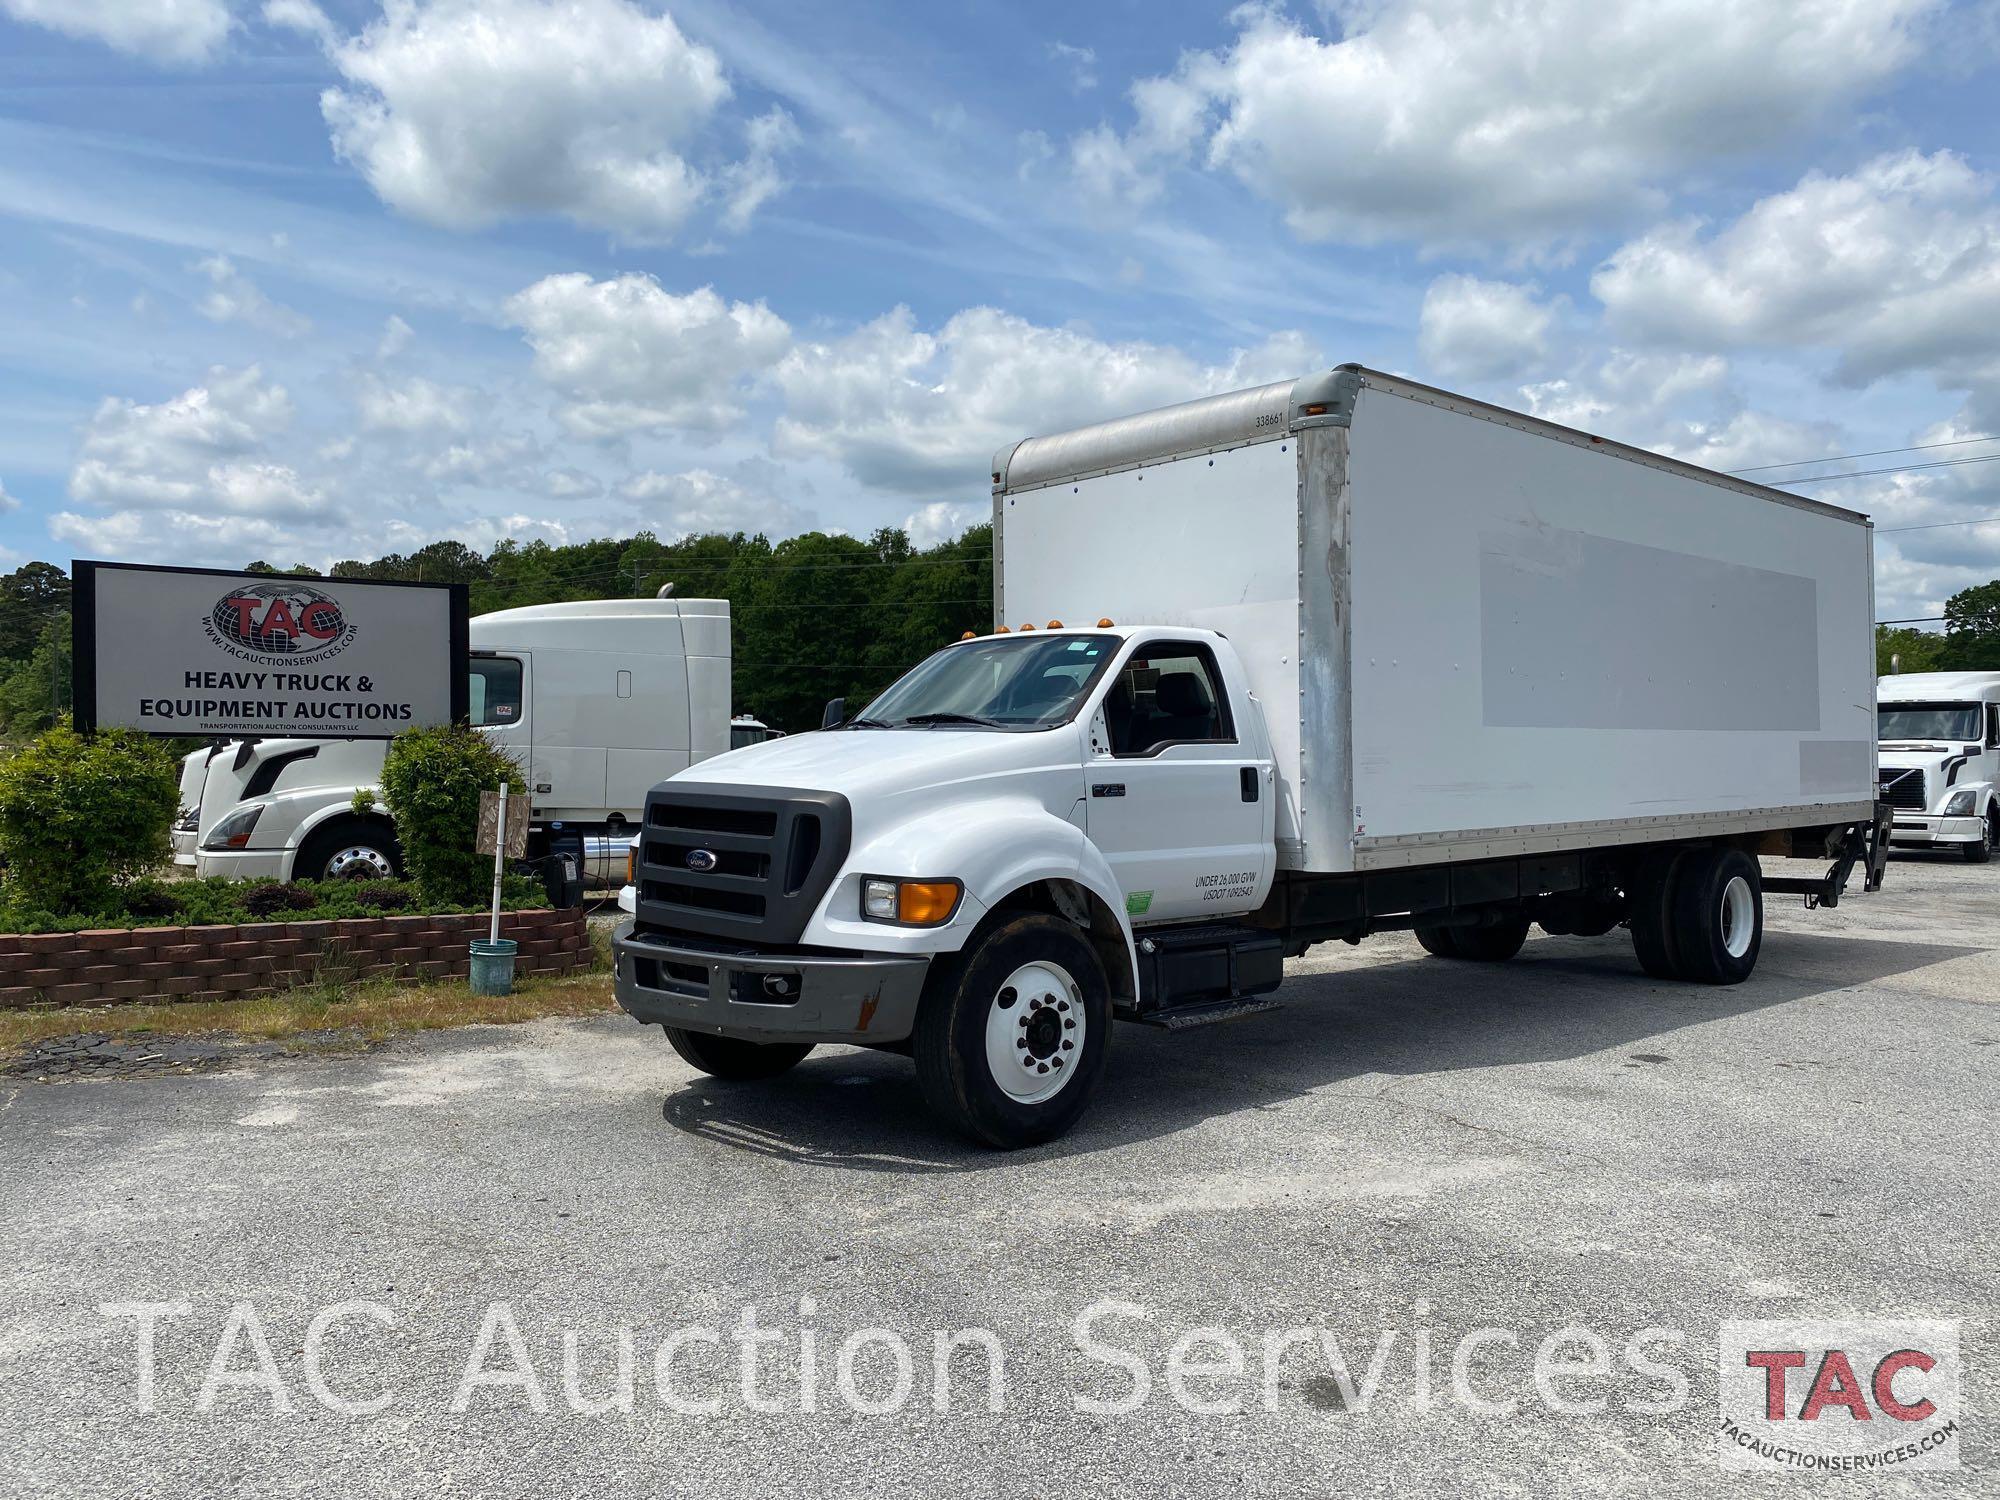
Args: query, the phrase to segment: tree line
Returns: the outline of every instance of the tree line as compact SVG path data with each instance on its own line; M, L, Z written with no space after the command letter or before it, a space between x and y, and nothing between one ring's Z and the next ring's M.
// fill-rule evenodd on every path
M484 554L457 541L439 541L410 553L336 563L332 576L465 583L474 614L521 605L609 597L650 597L669 582L681 597L726 598L733 605L733 708L791 732L817 727L825 701L844 696L855 709L909 666L964 632L991 628L993 588L990 526L982 525L949 542L919 550L902 530L884 527L865 539L811 532L775 543L760 535L712 533L665 543L650 533L563 545L505 540ZM70 705L70 579L61 567L33 560L0 577L0 731L17 740L47 726ZM1877 627L1877 672L1952 670L2000 670L2000 579L1961 591L1946 604L1943 632L1887 626ZM251 572L313 574L304 564L282 570L260 559L246 564Z

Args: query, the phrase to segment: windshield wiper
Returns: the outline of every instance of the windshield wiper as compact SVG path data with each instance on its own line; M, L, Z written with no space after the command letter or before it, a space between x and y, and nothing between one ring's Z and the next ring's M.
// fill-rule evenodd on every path
M839 727L844 728L864 728L885 729L895 727L891 723L877 719L865 717L858 717L843 722Z
M907 716L902 722L911 725L967 724L985 727L1003 727L1000 721L984 716L952 712L930 712Z

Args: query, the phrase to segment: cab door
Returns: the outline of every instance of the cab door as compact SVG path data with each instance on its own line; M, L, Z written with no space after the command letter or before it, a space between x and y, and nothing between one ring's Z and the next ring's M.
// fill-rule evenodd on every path
M1091 841L1104 853L1125 896L1127 912L1135 924L1238 915L1260 906L1275 868L1272 762L1252 706L1234 699L1210 644L1163 637L1134 646L1104 691L1091 721L1086 764L1086 828Z
M535 790L530 718L530 654L526 652L476 652L469 659L469 722L484 732L516 761L527 778L527 790Z

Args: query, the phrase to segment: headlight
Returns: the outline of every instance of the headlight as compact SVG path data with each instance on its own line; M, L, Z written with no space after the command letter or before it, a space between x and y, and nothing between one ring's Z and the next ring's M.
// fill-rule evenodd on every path
M1966 787L1953 792L1944 807L1944 816L1961 816L1970 815L1975 811L1976 791Z
M217 824L202 846L204 850L232 850L246 847L263 809L261 804L234 811Z
M962 895L962 884L956 880L909 880L869 877L862 881L861 913L868 920L915 927L936 927L948 921L955 912Z

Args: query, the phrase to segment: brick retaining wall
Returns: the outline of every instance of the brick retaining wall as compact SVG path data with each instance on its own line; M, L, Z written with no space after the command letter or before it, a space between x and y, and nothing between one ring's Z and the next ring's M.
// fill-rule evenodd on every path
M123 928L52 934L0 934L0 1009L115 1002L174 1002L246 998L304 984L325 967L359 978L398 975L462 978L469 970L468 943L489 933L488 915L390 916L332 921L275 922L227 926ZM519 944L516 975L562 973L589 964L592 952L584 912L580 909L502 912L501 933Z

